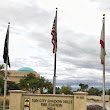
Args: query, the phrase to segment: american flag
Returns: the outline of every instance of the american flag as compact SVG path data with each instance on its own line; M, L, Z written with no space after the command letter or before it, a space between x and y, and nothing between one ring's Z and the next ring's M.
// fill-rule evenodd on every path
M57 31L56 27L57 23L56 25L57 21L57 11L56 13L53 24L51 33L52 37L53 50L53 53L56 53L57 49Z
M105 58L106 52L105 52L105 18L103 17L103 21L102 22L103 22L103 25L102 24L101 37L100 37L100 44L101 44L101 54L100 54L101 64L103 64L106 63L104 62L104 58ZM104 15L103 15L104 16Z

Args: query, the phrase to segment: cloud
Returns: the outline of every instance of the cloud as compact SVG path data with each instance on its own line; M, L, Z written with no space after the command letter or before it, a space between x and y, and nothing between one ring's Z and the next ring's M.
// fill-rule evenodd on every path
M91 0L91 2L94 2L100 5L99 6L98 8L103 11L108 11L109 13L110 7L110 1L108 0Z
M5 35L6 35L7 23L11 21L10 30L9 49L9 53L11 65L11 69L18 69L23 66L27 66L31 67L35 70L41 75L53 82L54 66L54 55L52 52L53 46L51 42L52 37L51 35L51 31L55 14L55 9L58 5L58 17L57 21L58 37L57 66L57 72L56 70L57 80L57 85L66 85L71 84L69 85L75 86L81 83L86 83L90 85L102 85L102 66L100 63L100 46L99 42L102 23L102 13L99 7L102 5L103 1L86 1L82 5L82 0L74 1L70 0L70 2L66 1L52 0L54 1L47 0L42 2L41 0L34 1L30 0L23 1L21 0L3 0L0 4L1 9L0 12L0 50L3 50ZM109 70L110 63L110 59L109 57L110 51L108 47L110 47L109 40L109 34L110 36L109 27L109 16L105 19L107 20L106 27L106 53L107 51L106 60L106 66L107 78L106 80L108 85L110 76L109 77L110 68ZM109 7L109 1L105 1L103 8ZM0 63L3 64L2 55L2 51L0 51Z

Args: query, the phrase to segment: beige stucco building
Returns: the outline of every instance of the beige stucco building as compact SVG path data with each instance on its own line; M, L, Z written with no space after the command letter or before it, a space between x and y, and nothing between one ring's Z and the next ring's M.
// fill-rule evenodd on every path
M23 67L17 70L8 70L8 79L7 77L8 81L16 82L14 83L19 83L19 81L23 76L27 76L27 74L32 73L36 75L36 77L40 77L40 76L36 71L29 67Z

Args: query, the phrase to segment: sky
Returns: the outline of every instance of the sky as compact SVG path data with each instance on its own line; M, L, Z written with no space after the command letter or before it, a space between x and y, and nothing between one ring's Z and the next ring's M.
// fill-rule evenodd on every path
M103 75L102 70L102 66L100 62L100 44L99 44L102 26L102 18L105 13L105 38L106 56L105 58L106 62L105 66L106 74L105 76L106 80L106 89L110 88L110 36L110 0L1 0L0 3L0 64L4 64L2 56L3 56L4 41L5 39L8 22L10 22L9 43L9 54L11 66L10 70L17 70L22 67L31 67L42 76L51 81L53 80L54 70L54 55L52 51L53 50L53 46L51 42L52 37L51 35L51 31L55 15L56 7L58 8L57 23L57 38L58 42L57 55L57 68L56 72L57 80L56 82L57 86L68 85L72 86L73 90L77 87L78 88L79 83L87 84L91 87L98 87L102 88L102 84L103 80L102 75Z

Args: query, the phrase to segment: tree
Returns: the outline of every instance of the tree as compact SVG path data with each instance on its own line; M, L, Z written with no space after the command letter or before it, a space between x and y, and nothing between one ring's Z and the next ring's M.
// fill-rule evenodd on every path
M80 90L83 91L84 91L84 84L80 83L79 86L80 86Z
M89 86L86 84L85 85L85 90L86 92Z
M80 83L79 86L80 86L80 90L83 91L87 91L87 90L89 86L86 84Z
M0 96L2 92L3 94L4 84L4 79L3 81L4 76L4 72L1 70L5 67L2 65L0 65Z
M58 87L56 87L56 94L61 94L61 89Z
M68 94L73 94L72 91L72 90L71 86L67 85L68 86L62 86L61 91L63 92L61 93Z
M4 87L4 85L3 76L0 75L0 96L3 91Z
M4 69L4 65L0 65L0 70Z
M17 84L14 82L8 82L7 87L8 90L20 90L19 84Z
M51 94L53 93L53 86L51 82L47 79L48 80L45 80L44 86L47 90L48 88L48 93Z
M9 92L9 90L20 90L19 84L17 84L14 82L8 82L7 85L7 95Z
M110 88L107 92L108 95L110 95Z
M92 87L88 90L88 94L91 95L97 95L98 96L100 92L97 88Z
M4 84L3 77L3 76L0 71L0 88L2 88Z
M3 65L0 65L0 95L3 94L4 94L4 80L3 80L5 75L4 70L1 70L5 68L4 67ZM19 89L19 85L14 83L14 82L7 81L7 92L8 94L8 90L17 89ZM7 75L11 74L9 73L8 71Z
M43 77L36 77L36 75L32 73L30 73L26 76L24 76L21 80L20 78L20 82L19 86L20 84L20 89L27 90L28 91L32 91L34 93L39 87L41 91L42 94L43 92L43 88L44 88L48 89L48 93L52 93L52 89L53 91L52 87L52 83L50 82L48 81L50 80L47 80Z
M38 80L40 79L38 78L37 78L35 74L31 73L27 74L29 75L23 77L23 78L20 79L20 84L19 82L20 88L20 89L27 90L27 91L31 91L35 92L39 86Z

